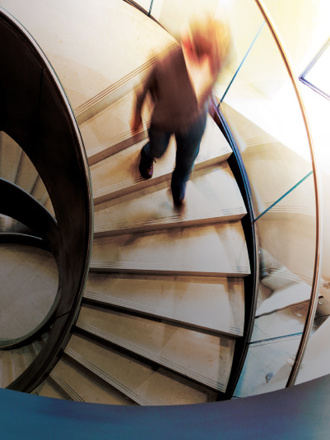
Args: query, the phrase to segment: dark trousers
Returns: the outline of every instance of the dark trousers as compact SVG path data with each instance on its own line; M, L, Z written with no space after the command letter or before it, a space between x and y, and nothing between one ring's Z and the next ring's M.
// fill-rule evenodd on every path
M194 163L199 151L201 139L205 130L207 115L206 111L199 118L189 129L172 133L159 130L151 124L149 131L149 141L143 148L145 154L149 159L159 158L164 154L168 146L171 135L175 135L177 149L176 150L176 161L175 168L172 175L171 182L171 188L174 201L184 200L186 184L193 169Z

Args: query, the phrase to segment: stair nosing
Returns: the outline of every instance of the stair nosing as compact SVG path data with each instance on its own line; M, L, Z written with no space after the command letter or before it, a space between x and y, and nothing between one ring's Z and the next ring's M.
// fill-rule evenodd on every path
M52 371L49 375L49 376L63 391L65 393L73 400L77 402L85 402L85 401L68 383L57 374Z
M66 355L73 359L81 365L86 368L94 374L99 377L111 386L139 405L151 405L148 401L140 396L118 381L112 378L109 374L105 372L94 364L86 359L81 355L74 350L67 346L64 351Z
M79 115L88 108L95 105L106 96L110 95L116 90L120 88L125 84L130 82L134 78L140 75L140 73L149 69L156 61L159 56L164 56L168 52L175 49L177 42L170 44L165 48L161 54L155 57L148 60L144 63L133 70L129 72L114 83L84 103L79 106L75 109L75 114Z
M186 227L206 225L211 225L217 223L223 223L231 221L240 221L247 213L244 206L237 206L239 207L228 209L226 214L225 209L221 209L217 211L214 210L214 214L210 213L206 213L203 217L190 215L190 218L180 214L175 214L170 217L159 218L155 220L140 222L141 223L135 222L131 227L129 222L126 226L123 222L114 223L111 229L101 226L103 225L97 225L94 230L94 238L99 238L107 236L113 236L159 230L164 230L181 227Z
M169 180L173 172L174 164L172 166L164 165L157 169L157 175L154 175L152 179L144 179L140 176L135 177L131 176L127 179L113 185L104 187L93 191L93 196L94 204L98 204L141 190ZM225 162L232 153L228 146L223 146L217 153L216 155L210 154L212 153L199 155L195 163L194 171L197 171L218 163Z
M192 269L188 270L188 269L169 268L165 269L159 268L151 268L149 263L144 267L127 267L129 265L127 261L119 263L104 263L92 261L89 269L93 272L114 272L123 273L146 274L158 274L190 276L192 275L199 276L212 277L216 276L223 277L244 277L250 275L250 268L239 267L234 271L222 271L224 272L216 271L204 271Z

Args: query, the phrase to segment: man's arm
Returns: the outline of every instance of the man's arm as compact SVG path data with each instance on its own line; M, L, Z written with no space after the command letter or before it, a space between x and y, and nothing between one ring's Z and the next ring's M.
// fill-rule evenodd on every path
M149 91L153 89L155 85L155 67L154 67L148 76L147 79L144 84L141 92L137 94L135 108L134 107L131 123L131 128L133 132L135 132L139 130L142 124L141 112L144 101L148 92Z

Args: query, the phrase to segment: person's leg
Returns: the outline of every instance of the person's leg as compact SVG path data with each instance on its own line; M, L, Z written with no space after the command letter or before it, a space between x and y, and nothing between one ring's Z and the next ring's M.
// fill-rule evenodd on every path
M176 157L176 165L172 175L171 188L174 204L175 206L179 207L182 205L185 195L186 184L193 169L194 163L199 151L201 139L205 130L207 114L205 112L193 125L190 129L185 132L176 133L177 150Z
M167 148L171 134L158 130L154 127L150 126L148 133L149 133L149 142L142 148L141 153L141 159L139 167L140 172L141 176L147 179L152 177L153 171L153 162L155 158L160 158L165 152Z

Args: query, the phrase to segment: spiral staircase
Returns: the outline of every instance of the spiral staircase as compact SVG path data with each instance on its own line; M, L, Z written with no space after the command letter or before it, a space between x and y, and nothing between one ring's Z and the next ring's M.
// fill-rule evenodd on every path
M147 138L150 112L149 102L144 108L144 127L133 136L129 128L136 92L157 56L163 56L178 43L158 25L125 1L109 2L107 13L116 17L117 26L131 25L130 37L123 38L121 49L125 55L112 64L110 82L90 66L83 66L84 73L69 70L78 66L68 52L58 53L38 28L38 40L55 67L66 93L55 91L60 82L40 50L22 51L22 62L29 78L33 78L39 98L30 108L23 108L31 93L22 83L23 96L18 103L13 102L14 89L5 92L8 113L2 113L0 144L0 184L6 193L1 212L1 252L15 251L12 264L18 266L19 251L31 255L39 252L47 262L56 260L58 271L58 286L52 285L48 307L43 319L20 336L0 338L1 387L28 392L41 396L92 403L146 406L196 404L231 399L242 370L256 309L256 290L258 267L254 226L251 220L251 196L242 164L226 122L216 105L212 105L193 174L188 184L185 208L181 213L173 208L169 191L169 183L175 156L174 139L165 155L156 162L153 179L143 180L138 173L139 153ZM8 58L7 80L18 63L10 64L11 54L23 43L27 48L32 40L20 24L2 9L1 19L9 40L3 39L2 50ZM114 38L108 48L118 47L119 42ZM63 29L63 44L70 33ZM20 114L13 116L20 104L23 109ZM145 39L136 29L145 29ZM38 63L38 74L32 65ZM54 269L48 277L54 279ZM68 153L71 142L75 147Z

